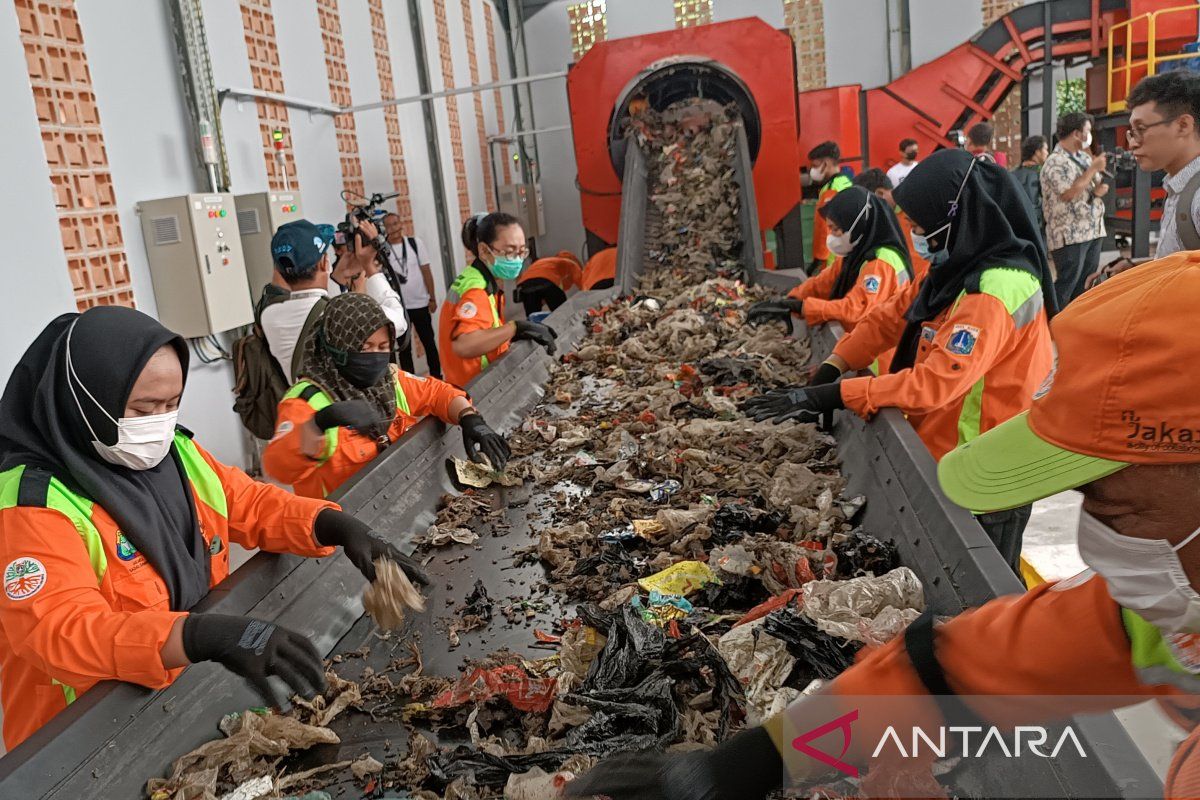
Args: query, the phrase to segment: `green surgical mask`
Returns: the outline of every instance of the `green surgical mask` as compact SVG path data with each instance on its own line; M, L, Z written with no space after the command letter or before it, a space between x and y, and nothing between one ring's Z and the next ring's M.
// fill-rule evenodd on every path
M492 270L497 277L504 280L512 280L519 276L524 266L524 260L523 258L498 255L495 260L492 266Z

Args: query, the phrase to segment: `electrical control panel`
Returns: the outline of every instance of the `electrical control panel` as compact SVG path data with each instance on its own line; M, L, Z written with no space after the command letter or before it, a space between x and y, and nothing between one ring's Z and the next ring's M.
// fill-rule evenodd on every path
M284 192L258 192L236 196L237 214L237 225L245 258L246 270L251 297L256 299L260 296L263 286L272 281L274 266L270 245L273 234L283 224L304 218L299 194Z
M518 183L499 186L499 210L515 216L520 222L527 237L534 238L545 234L545 224L540 183L526 184Z
M241 242L236 223L236 209L233 194L193 194L141 202L138 206L160 320L163 325L187 338L200 337L233 329L252 322L253 312L247 282Z

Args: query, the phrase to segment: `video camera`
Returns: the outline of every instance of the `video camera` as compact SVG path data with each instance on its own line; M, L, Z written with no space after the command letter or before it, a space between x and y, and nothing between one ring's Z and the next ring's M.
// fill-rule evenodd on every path
M1107 163L1108 171L1112 172L1123 171L1129 171L1137 169L1137 163L1136 159L1132 153L1120 147L1116 147L1111 150L1105 150L1104 153L1107 158Z
M383 273L394 290L400 293L400 285L406 283L406 276L395 274L389 263L392 250L380 223L375 223L382 203L398 197L399 193L385 195L377 193L371 195L365 204L357 204L349 196L349 192L343 191L340 198L351 207L344 220L335 227L334 246L346 246L352 253L359 246L370 246L374 248ZM358 226L361 221L370 221L377 224L379 234L373 239L368 239Z

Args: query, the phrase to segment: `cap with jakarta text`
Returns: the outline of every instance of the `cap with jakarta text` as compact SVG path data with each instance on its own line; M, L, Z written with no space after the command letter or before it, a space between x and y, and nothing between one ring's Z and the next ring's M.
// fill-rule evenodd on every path
M1034 396L1030 409L948 453L938 465L939 483L953 502L977 512L1014 508L1105 476L1131 464L1163 464L1200 462L1200 337L1194 327L1200 302L1200 251L1177 253L1127 271L1083 294L1053 319L1051 329L1055 347L1054 368Z
M276 231L271 240L271 252L276 267L284 277L301 277L320 261L328 248L329 240L317 226L304 218L281 225Z

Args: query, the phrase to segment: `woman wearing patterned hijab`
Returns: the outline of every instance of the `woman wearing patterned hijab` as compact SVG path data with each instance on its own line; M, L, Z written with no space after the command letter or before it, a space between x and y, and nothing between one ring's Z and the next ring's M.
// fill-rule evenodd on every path
M275 479L291 484L298 495L325 498L427 415L434 415L446 423L461 425L468 457L477 462L486 459L496 469L503 469L510 452L503 438L488 426L463 391L441 380L412 375L394 366L394 329L379 305L367 295L347 292L330 300L313 335L308 338L299 367L299 379L279 405L276 435L263 453L263 469Z

